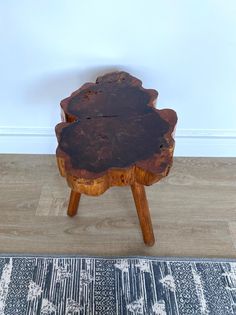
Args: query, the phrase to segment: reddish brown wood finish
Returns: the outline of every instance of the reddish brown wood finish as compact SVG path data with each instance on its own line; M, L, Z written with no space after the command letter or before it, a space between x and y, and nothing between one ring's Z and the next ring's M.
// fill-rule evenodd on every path
M62 176L66 177L69 186L72 190L68 211L68 215L75 215L79 198L75 193L91 195L100 195L111 186L120 186L131 185L143 233L145 243L152 246L154 239L148 206L143 185L151 185L167 175L172 164L174 145L173 136L177 119L176 113L169 109L159 110L154 107L158 92L151 89L143 89L141 81L125 72L114 72L98 78L95 83L87 83L61 102L62 116L63 122L56 126L56 132L58 143L56 154L59 169Z
M77 213L79 203L81 195L81 194L75 191L71 190L70 198L68 207L68 211L67 214L72 217L76 215Z
M144 241L146 245L151 246L155 243L155 239L154 237L151 219L147 200L145 191L144 186L137 183L133 183L135 184L131 185L132 192L136 207L143 236Z

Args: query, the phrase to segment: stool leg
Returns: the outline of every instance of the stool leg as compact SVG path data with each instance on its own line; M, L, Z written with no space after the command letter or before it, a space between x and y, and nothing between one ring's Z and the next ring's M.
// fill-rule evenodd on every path
M131 187L134 200L136 206L137 212L139 219L144 241L146 245L150 246L154 245L155 241L150 214L147 200L145 190L143 185L136 183L134 183Z
M68 208L67 214L72 217L76 215L78 208L79 203L81 195L81 194L75 191L71 190L70 198Z

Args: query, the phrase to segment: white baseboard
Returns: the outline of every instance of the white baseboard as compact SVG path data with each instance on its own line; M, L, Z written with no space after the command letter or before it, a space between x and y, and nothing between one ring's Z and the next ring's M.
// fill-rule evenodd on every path
M203 156L210 157L236 157L236 130L218 129L177 129L175 138L176 142L175 152L175 156L194 156L199 157ZM54 154L57 144L55 134L53 128L41 128L11 127L13 128L5 127L0 127L0 153L29 154Z
M54 154L56 149L57 143L55 133L53 128L36 128L30 127L32 128L22 127L11 127L13 128L5 127L0 127L0 153L25 154Z

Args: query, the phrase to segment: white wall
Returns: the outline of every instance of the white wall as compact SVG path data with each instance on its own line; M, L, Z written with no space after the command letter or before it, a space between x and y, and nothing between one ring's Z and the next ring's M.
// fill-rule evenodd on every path
M217 156L236 156L236 150L236 2L232 0L165 1L151 0L121 0L117 1L107 0L34 1L30 0L0 1L0 41L1 45L0 56L0 152L37 153L47 153L54 152L55 146L54 126L60 119L59 102L84 82L94 80L97 75L113 70L125 70L140 78L146 88L156 88L159 92L159 100L157 104L159 108L171 107L177 111L179 118L176 141L176 155Z

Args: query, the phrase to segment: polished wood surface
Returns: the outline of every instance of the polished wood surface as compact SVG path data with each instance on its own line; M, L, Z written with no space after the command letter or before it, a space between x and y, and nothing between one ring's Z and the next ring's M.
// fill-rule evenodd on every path
M138 183L134 183L131 187L133 196L139 219L140 224L142 231L144 243L149 246L153 246L155 242L155 238L153 233L153 229L150 215L148 203L145 191L144 186Z
M158 93L154 90L143 88L141 81L125 72L114 72L98 78L96 83L87 83L69 97L61 102L63 116L66 122L59 123L56 127L56 133L58 141L58 145L56 153L60 172L62 176L66 177L69 185L73 190L83 193L97 195L102 193L111 186L130 185L137 182L143 185L150 185L167 175L172 164L174 145L173 133L176 125L177 119L176 113L170 109L159 110L154 107ZM93 184L94 190L90 191Z
M172 169L168 177L156 184L146 188L156 241L154 247L146 247L142 241L142 235L131 192L127 187L113 187L98 198L85 196L81 197L78 215L72 219L67 216L68 198L70 191L59 174L55 161L55 156L47 155L0 155L0 253L52 253L87 255L130 255L216 257L236 257L236 158L175 158Z
M56 153L59 170L62 176L66 177L67 182L72 191L71 192L68 210L68 215L72 216L76 214L78 203L78 194L85 194L95 196L102 194L111 186L124 186L131 185L145 244L151 246L155 242L149 210L145 192L143 185L151 185L167 175L172 165L174 145L173 133L177 122L177 116L175 112L169 109L159 110L154 107L158 93L154 90L143 88L140 80L125 72L113 72L97 78L96 83L87 83L61 102L62 116L64 122L58 124L55 129L58 142Z
M79 203L81 196L81 194L75 191L71 190L70 198L68 208L67 214L72 217L76 215L77 213Z

